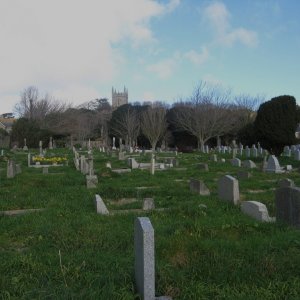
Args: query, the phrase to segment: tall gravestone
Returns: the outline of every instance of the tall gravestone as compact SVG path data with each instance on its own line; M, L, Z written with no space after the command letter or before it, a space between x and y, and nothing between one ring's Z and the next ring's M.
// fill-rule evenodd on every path
M284 172L280 166L278 160L275 155L270 155L267 162L267 166L265 171L267 172L276 173L282 173Z
M221 177L218 182L218 197L222 200L232 203L235 205L238 203L239 199L239 185L238 180L233 177L229 175L224 175L226 176Z
M135 279L137 291L143 300L155 300L155 274L154 239L154 230L150 221L148 217L139 217L135 220L134 233L134 240L135 262Z
M296 227L300 229L300 188L294 187L283 187L276 190L275 200L276 210L276 220L285 222L290 225Z
M16 174L16 169L15 162L12 160L8 160L7 163L7 178L14 178Z

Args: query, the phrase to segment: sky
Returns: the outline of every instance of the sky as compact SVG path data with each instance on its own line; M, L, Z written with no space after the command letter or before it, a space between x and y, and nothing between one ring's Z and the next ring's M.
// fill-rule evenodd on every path
M300 0L92 0L0 0L0 113L12 112L15 104L19 102L21 92L30 86L37 86L41 96L46 93L61 101L78 105L97 98L108 98L111 102L111 92L112 86L121 92L125 85L129 92L129 102L142 101L164 101L171 104L180 98L189 97L199 82L204 81L212 85L216 84L231 90L233 94L263 95L267 100L277 96L286 94L294 96L300 105Z

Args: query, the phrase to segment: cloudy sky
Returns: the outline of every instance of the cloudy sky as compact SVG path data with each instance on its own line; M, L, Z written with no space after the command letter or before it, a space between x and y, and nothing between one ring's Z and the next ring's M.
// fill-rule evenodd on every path
M0 113L10 112L19 100L21 91L32 85L38 87L41 94L47 92L57 99L78 104L100 97L107 97L111 101L111 89L113 85L119 91L125 86L129 89L129 101L156 100L172 102L181 97L189 96L196 84L201 80L231 88L235 94L241 93L265 95L267 99L278 95L287 94L295 96L300 105L300 0L292 0L123 0L0 0Z

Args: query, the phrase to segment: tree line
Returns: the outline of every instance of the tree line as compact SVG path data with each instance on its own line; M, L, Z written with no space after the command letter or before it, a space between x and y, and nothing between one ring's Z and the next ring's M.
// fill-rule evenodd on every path
M215 146L219 143L228 145L234 140L249 146L258 142L272 153L278 154L285 145L296 143L295 130L300 120L299 108L294 97L290 96L280 96L267 101L261 96L254 96L243 94L235 96L229 90L225 90L219 86L211 86L204 82L200 82L189 97L179 99L171 105L160 102L149 104L134 103L123 105L113 110L106 98L92 100L76 107L58 101L47 95L40 96L37 87L29 87L22 92L20 102L15 106L15 110L19 117L13 126L11 139L21 145L25 137L29 147L37 147L39 139L47 143L52 135L60 144L81 142L88 139L98 140L105 146L110 146L112 137L116 137L118 142L121 138L126 147L145 147L154 149L158 147L175 147L180 150L187 151L194 148L203 149L205 145Z

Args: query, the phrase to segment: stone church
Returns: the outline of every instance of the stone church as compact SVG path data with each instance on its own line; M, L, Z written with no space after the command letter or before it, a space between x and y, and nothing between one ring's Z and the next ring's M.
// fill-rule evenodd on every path
M124 91L122 92L117 92L116 89L115 90L113 86L112 88L112 108L115 109L125 104L128 104L128 88L127 90L124 86Z

